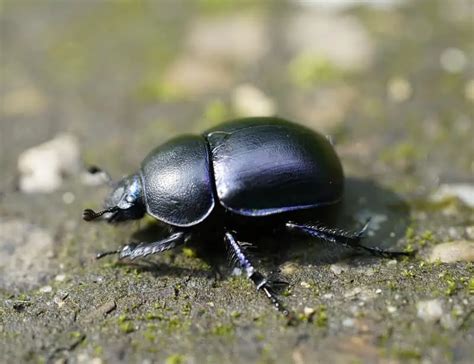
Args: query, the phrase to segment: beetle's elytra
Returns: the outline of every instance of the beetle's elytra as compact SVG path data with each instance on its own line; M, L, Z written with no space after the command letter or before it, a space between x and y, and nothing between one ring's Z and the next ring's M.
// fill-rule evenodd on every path
M307 128L273 116L241 119L222 124L199 135L190 135L178 137L156 148L145 158L137 172L123 179L118 183L105 201L105 209L99 212L88 209L84 211L83 218L88 221L101 217L110 222L117 222L141 218L146 213L167 224L171 233L165 239L150 243L131 243L116 251L101 253L98 257L117 253L120 259L135 259L176 247L186 241L207 222L212 221L231 251L237 264L243 269L259 290L263 291L278 310L288 314L275 295L276 282L269 281L256 270L238 240L238 232L234 231L232 221L240 216L256 221L305 209L319 209L324 206L336 204L342 198L344 178L340 161L333 147L326 138ZM389 252L367 247L360 244L364 228L360 233L352 234L329 228L290 221L280 223L282 228L369 252L380 256L392 257L406 254L401 252Z

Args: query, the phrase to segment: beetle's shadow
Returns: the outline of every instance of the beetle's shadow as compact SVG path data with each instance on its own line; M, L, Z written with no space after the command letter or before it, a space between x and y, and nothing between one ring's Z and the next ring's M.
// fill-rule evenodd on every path
M374 246L389 250L400 250L404 247L396 244L404 235L409 223L409 207L398 195L370 180L354 178L347 178L343 202L338 207L317 211L311 210L291 217L297 220L312 223L321 222L330 227L340 228L349 231L358 231L367 219L371 218L368 234L362 243L367 246ZM334 263L355 254L354 250L296 234L284 233L280 231L276 234L267 232L259 226L246 225L245 231L238 231L238 237L253 244L254 248L249 252L258 268L262 267L266 271L276 270L283 262L296 262L302 265L317 265ZM226 251L222 236L203 233L193 238L188 244L195 251L197 256L215 269L213 274L224 275L230 271L226 256ZM148 271L157 276L162 275L175 275L190 274L211 277L213 272L190 269L178 268L159 262L152 257L148 259L135 262L137 269ZM157 240L166 236L166 231L161 224L151 224L133 234L133 240L148 242ZM272 227L277 228L282 222L276 219Z

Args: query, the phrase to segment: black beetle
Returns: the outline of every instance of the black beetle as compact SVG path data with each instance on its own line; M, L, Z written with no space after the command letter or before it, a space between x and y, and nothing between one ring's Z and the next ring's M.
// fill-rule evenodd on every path
M261 221L267 217L284 216L291 212L310 209L319 210L323 207L337 204L342 199L344 179L341 163L332 146L326 138L307 128L273 116L240 119L222 124L205 132L201 136L191 135L178 137L156 148L144 160L139 171L120 181L105 201L105 209L97 213L90 209L84 210L83 217L87 222L102 216L110 223L142 218L145 212L169 226L171 234L165 239L150 243L131 243L116 251L99 253L97 259L109 254L119 254L119 258L134 259L167 250L182 244L205 225L211 223L214 229L220 231L237 264L255 284L258 290L262 290L278 310L289 315L276 296L276 288L281 282L272 282L256 270L248 257L242 244L236 237L234 222L241 217L248 217L247 221ZM390 252L363 246L360 242L366 226L358 233L352 234L340 230L286 220L278 220L282 228L385 257L394 257L407 254L402 252Z

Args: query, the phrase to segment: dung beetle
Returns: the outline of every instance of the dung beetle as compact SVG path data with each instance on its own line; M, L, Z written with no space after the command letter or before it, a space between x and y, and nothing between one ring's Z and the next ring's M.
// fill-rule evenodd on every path
M320 210L324 207L334 205L342 200L344 177L340 161L332 145L326 138L310 129L283 119L274 117L253 117L226 122L199 135L179 136L156 148L145 158L137 172L119 181L105 201L105 209L99 212L87 209L83 212L83 220L90 221L102 216L111 223L142 218L146 213L169 226L169 234L166 238L150 243L130 243L117 250L98 254L97 258L116 253L120 259L134 259L165 251L185 243L194 234L206 229L221 234L235 262L267 297L278 310L289 316L288 311L277 298L277 288L285 282L269 280L255 268L238 236L237 220L244 218L247 224L257 223L273 217L283 217L272 221L272 229L276 223L284 229L384 257L394 257L407 254L402 252L391 252L363 246L360 242L367 225L358 233L350 233L320 225L301 223L286 219L289 213L301 210Z

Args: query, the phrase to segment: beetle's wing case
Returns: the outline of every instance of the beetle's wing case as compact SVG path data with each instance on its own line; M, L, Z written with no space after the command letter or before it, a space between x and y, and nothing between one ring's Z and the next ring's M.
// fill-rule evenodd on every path
M144 160L141 167L141 174L144 190L144 194L148 213L154 217L169 224L183 227L195 225L204 220L211 212L215 205L213 190L213 183L210 172L209 152L205 139L201 136L182 136L171 140L153 150Z
M343 171L339 160L332 146L325 137L307 128L276 118L250 118L225 124L205 133L210 147L217 193L220 203L226 208L238 214L249 216L264 216L284 212L333 204L341 200L343 188Z

